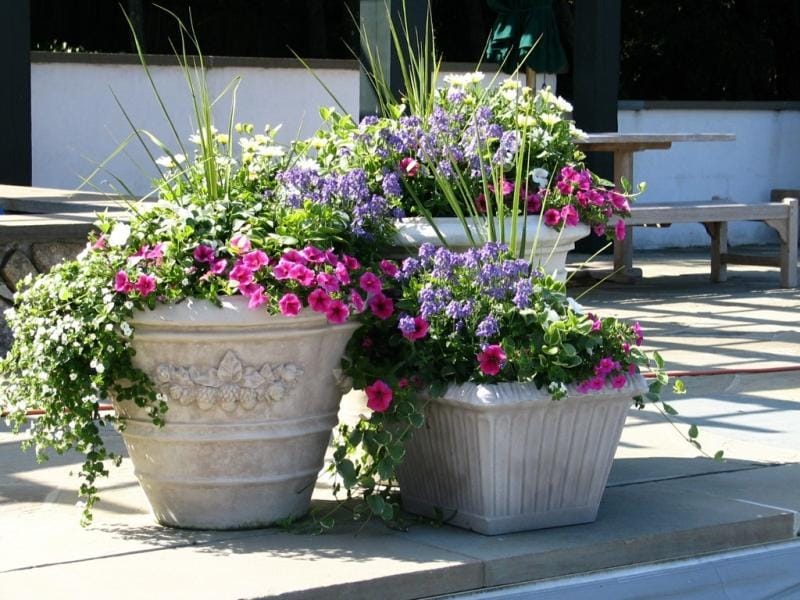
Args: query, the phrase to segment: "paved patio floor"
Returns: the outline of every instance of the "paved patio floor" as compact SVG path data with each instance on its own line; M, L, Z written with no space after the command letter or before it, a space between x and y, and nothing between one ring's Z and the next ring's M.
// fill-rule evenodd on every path
M75 598L99 594L112 598L257 598L275 596L294 598L419 598L676 559L797 539L800 516L800 291L779 289L777 270L754 267L731 267L728 283L709 284L706 253L673 251L636 256L645 278L636 285L604 284L580 299L591 310L640 320L647 334L647 347L660 349L670 369L698 374L726 370L721 374L684 377L689 394L671 400L680 413L674 427L652 408L630 413L597 521L592 524L489 537L446 526L414 525L405 533L372 522L363 527L342 521L333 533L320 536L287 533L276 528L241 532L179 531L154 525L128 461L103 483L93 526L81 529L75 499L77 457L59 457L41 466L17 449L17 441L4 428L0 433L0 598ZM725 450L726 461L717 462L703 456L683 439L687 420L700 425L704 451ZM321 478L313 505L323 510L333 505L328 484ZM122 449L118 434L109 431L108 442ZM350 402L344 412L359 409Z

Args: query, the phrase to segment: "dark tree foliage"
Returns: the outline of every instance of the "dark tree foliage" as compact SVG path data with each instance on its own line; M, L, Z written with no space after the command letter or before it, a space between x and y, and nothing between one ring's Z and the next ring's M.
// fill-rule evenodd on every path
M673 2L658 0L623 0L620 98L666 100L800 100L800 79L797 75L800 62L800 0L696 0Z
M796 77L800 56L800 0L622 0L621 99L670 100L800 100L800 77ZM350 13L358 14L359 0L162 0L158 2L188 21L189 11L206 55L291 57L290 49L307 58L353 58L348 47L357 47L358 35ZM172 53L169 41L178 39L174 21L149 0L31 0L33 48L61 50L63 45L91 52L131 52L131 37L120 7L129 12L148 53ZM495 17L483 0L430 0L439 47L446 61L478 63ZM575 0L555 0L562 40L569 57L573 46L572 22ZM569 96L571 84L569 71L559 77L559 91Z

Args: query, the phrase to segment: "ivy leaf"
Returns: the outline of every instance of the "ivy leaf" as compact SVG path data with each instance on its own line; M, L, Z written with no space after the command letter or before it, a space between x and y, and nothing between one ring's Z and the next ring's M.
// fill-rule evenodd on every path
M698 437L699 433L697 426L693 424L690 427L688 434L690 438L690 439L694 439Z
M375 494L367 496L366 500L369 507L373 514L380 517L382 516L385 508L386 504L384 500L381 496Z
M349 488L355 485L357 478L354 464L348 459L344 459L337 464L337 470L342 478L345 486Z
M665 402L662 402L662 405L665 412L670 415L677 415L679 414L677 410L675 409L670 405Z

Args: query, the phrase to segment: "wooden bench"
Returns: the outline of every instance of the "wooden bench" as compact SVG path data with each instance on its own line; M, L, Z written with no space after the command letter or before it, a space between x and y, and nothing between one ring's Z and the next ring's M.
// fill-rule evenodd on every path
M633 206L630 217L625 219L626 237L623 242L616 242L614 248L614 271L629 279L634 278L642 272L633 270L633 228L637 226L663 226L678 223L701 223L711 237L711 280L715 282L725 282L727 265L736 264L779 267L781 286L785 288L797 287L798 233L798 198L783 197L780 202L749 204L715 201L699 203L643 204ZM779 233L780 242L778 256L766 256L731 253L728 246L728 224L732 221L761 221Z

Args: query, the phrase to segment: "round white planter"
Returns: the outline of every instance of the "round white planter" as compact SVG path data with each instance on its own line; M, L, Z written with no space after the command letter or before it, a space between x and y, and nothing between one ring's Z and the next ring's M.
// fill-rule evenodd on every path
M632 398L647 391L642 376L630 377L625 388L617 390L609 388L583 395L571 387L569 397L554 402L548 393L531 383L505 383L493 385L451 385L442 398L432 399L426 412L426 422L407 445L406 457L398 472L403 507L411 512L432 516L440 509L448 523L490 535L594 521Z
M527 259L533 254L533 265L541 268L548 274L554 274L562 282L566 275L565 265L567 253L575 247L575 242L589 234L589 227L583 224L557 231L540 223L538 216L529 216L526 220L520 218L517 223L517 246L521 243L523 229L525 232L525 252L521 257ZM394 243L402 248L417 248L423 243L429 243L439 247L443 244L434 227L424 217L411 217L396 221L397 231ZM450 249L456 251L464 251L472 246L460 220L452 217L432 219ZM482 226L468 220L475 242L479 243L486 235ZM505 218L506 239L510 244L511 218Z
M248 310L245 297L224 298L222 309L206 301L189 301L138 313L131 323L135 329L135 365L148 374L169 404L164 428L154 426L144 410L128 402L116 403L117 412L127 420L123 436L138 477L158 521L168 526L203 529L233 529L265 526L284 518L305 515L337 415L341 394L334 372L356 324L329 325L324 316L307 309L297 317L269 316L262 310Z

